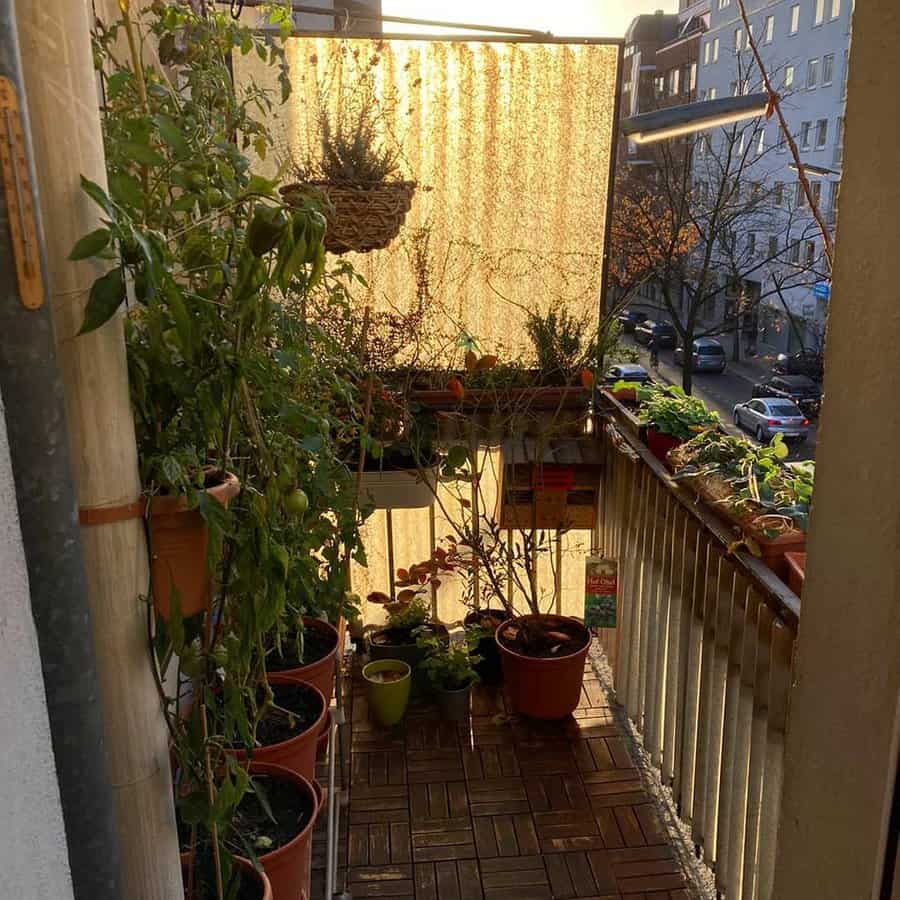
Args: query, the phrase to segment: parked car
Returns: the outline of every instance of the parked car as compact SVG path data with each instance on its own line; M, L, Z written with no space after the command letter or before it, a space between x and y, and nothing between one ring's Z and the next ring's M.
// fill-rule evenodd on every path
M678 333L671 323L658 323L648 319L636 326L634 331L635 341L648 346L652 334L656 339L658 348L675 348Z
M633 333L638 325L647 319L647 315L637 310L630 309L626 309L617 317L623 333Z
M692 371L699 372L712 372L720 374L724 372L726 367L726 358L724 349L718 340L710 338L698 338L692 342ZM677 346L674 353L674 360L676 364L684 366L685 359L684 346Z
M783 375L771 377L753 386L752 397L770 397L790 400L799 406L805 415L817 415L820 406L822 394L821 389L818 384L807 376L799 375Z
M809 430L809 420L795 403L787 399L765 398L757 398L734 406L733 415L735 425L753 432L760 443L767 443L775 434L780 432L786 440L795 440L799 442L806 440Z
M821 352L805 349L791 355L779 354L772 368L774 373L782 375L803 375L818 381L822 380L824 373L824 361Z
M620 380L645 384L649 382L650 376L647 370L641 365L626 363L614 365L608 369L604 377L604 382L612 384Z

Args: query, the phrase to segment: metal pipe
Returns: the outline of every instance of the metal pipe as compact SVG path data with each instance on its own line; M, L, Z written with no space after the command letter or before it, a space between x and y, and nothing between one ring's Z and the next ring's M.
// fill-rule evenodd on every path
M306 14L338 18L346 15L359 20L444 28L496 33L538 36L546 36L551 33L530 29L451 22L420 18L396 16L379 13L366 13L339 7L329 9L311 6L292 1L291 7L292 11ZM243 7L250 8L271 5L271 0L243 0ZM232 0L216 0L222 5L230 5Z
M32 610L39 644L44 684L74 892L76 900L118 900L123 896L115 812L107 764L103 719L69 447L61 375L57 362L50 304L29 310L21 303L7 209L9 197L0 189L0 391L3 395L21 530L25 548ZM34 186L34 166L24 93L13 0L0 0L0 74L11 81L18 96L28 177ZM17 179L18 196L25 202L30 194L36 221L39 217L37 196ZM42 284L47 285L46 265L41 248Z

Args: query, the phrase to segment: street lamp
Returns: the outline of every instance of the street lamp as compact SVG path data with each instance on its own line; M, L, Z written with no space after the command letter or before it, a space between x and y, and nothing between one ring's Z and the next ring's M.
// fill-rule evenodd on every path
M647 143L689 134L765 115L769 105L769 96L766 92L692 103L658 110L631 117L622 121L620 127L621 133L637 143Z

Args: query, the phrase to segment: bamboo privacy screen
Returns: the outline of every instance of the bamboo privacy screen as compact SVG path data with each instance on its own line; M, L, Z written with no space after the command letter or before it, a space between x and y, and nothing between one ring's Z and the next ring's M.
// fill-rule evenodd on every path
M310 37L294 37L286 45L293 95L269 123L286 155L302 155L319 140L320 96L333 111L362 66L371 72L377 97L391 99L380 110L382 129L400 149L400 176L418 182L411 210L398 238L385 250L345 256L366 279L369 288L359 288L358 301L376 310L407 311L422 302L422 260L425 256L428 304L417 350L419 364L448 364L463 331L476 338L482 353L530 355L524 324L526 311L564 308L585 321L597 321L613 136L618 47L612 44ZM393 513L394 567L428 556L431 530L429 510ZM369 571L356 573L355 588L362 594L371 589L386 590L388 575L385 513L378 512L367 524ZM583 552L587 549L588 533L563 536L563 548L581 547L561 579L580 610ZM272 72L253 56L235 59L236 78L248 75L277 91ZM435 532L438 539L445 533L438 510ZM441 589L451 607L449 586ZM552 593L553 574L545 573ZM276 160L264 163L274 172Z

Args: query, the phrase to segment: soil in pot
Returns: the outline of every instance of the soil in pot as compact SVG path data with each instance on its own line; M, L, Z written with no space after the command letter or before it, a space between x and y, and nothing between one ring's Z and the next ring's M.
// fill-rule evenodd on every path
M377 684L387 684L401 681L406 677L406 673L398 670L381 671L371 672L368 677L368 680Z
M339 639L337 630L328 623L316 618L304 617L303 621L304 625L302 640L296 635L289 635L287 639L282 641L280 654L273 648L267 657L266 667L269 672L287 674L312 684L320 690L329 705L333 696L334 674Z
M315 802L298 784L268 775L254 774L252 778L256 790L262 790L271 812L271 816L255 791L247 791L238 806L234 821L234 827L254 850L259 855L271 853L287 845L309 824L315 813Z
M464 623L467 628L479 627L486 634L479 641L475 653L482 657L482 661L475 666L482 683L487 685L496 684L502 681L502 666L499 652L494 635L497 628L509 617L504 609L486 609L470 612L465 618Z
M546 720L559 719L571 714L579 703L584 675L585 662L590 644L590 631L577 619L546 615L514 618L497 629L496 640L500 650L508 698L513 711L533 718Z
M252 761L274 763L285 767L309 780L314 780L318 741L327 723L327 707L320 691L312 685L295 679L291 676L272 674L269 679L276 706L281 708L270 710L258 724L256 734L258 746L253 749ZM243 747L234 751L240 759L247 759L247 754Z

